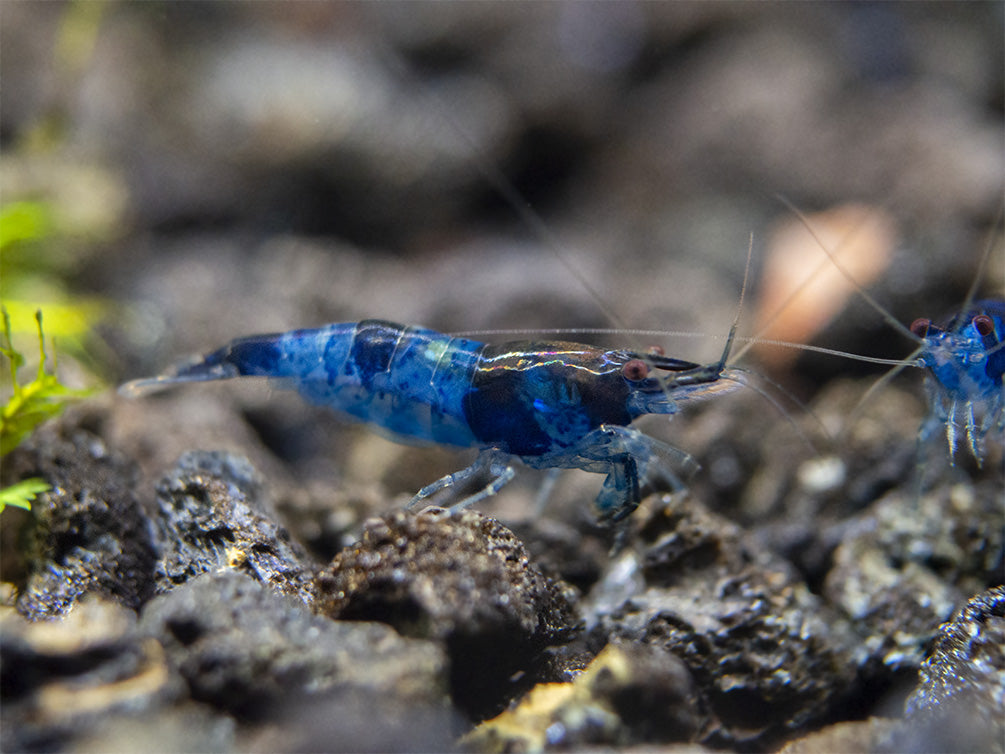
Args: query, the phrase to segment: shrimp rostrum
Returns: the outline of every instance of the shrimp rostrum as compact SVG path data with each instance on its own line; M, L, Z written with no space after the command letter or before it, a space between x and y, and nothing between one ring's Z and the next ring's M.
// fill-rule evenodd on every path
M611 522L625 518L639 505L641 485L657 474L675 480L674 470L695 465L690 456L628 425L643 414L675 414L681 402L736 388L725 365L731 337L719 362L703 365L652 353L612 350L562 341L517 341L493 345L375 319L279 333L240 338L196 361L163 376L129 382L122 390L128 395L176 383L259 376L298 392L306 400L365 423L398 442L426 442L480 449L474 464L426 486L412 499L414 504L443 489L459 485L486 472L490 479L486 486L457 505L466 505L495 493L514 477L513 458L534 469L575 468L607 475L595 504L600 520Z

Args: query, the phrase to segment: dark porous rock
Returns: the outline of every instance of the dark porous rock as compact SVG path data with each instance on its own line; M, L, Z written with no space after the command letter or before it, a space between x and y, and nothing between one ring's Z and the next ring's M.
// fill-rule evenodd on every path
M157 522L162 554L156 572L158 592L167 591L199 574L224 568L237 568L281 593L296 596L309 606L313 598L312 587L313 569L304 551L277 522L264 496L261 479L246 459L225 453L197 451L184 455L174 470L157 484L156 495L159 516Z
M997 586L974 597L947 623L940 627L932 653L921 666L919 686L906 703L906 722L896 744L899 749L921 752L955 751L981 752L1005 750L1005 587Z
M168 666L161 644L152 639L140 637L135 630L136 616L131 610L97 595L87 595L61 620L30 622L7 607L0 618L0 748L4 751L53 750L87 734L107 717L137 715L155 711L181 697L185 684Z
M139 628L164 644L169 661L188 682L192 698L249 719L268 713L279 714L307 703L302 698L346 689L396 698L412 704L446 709L446 664L442 651L434 643L402 638L386 625L337 623L310 613L292 597L283 597L246 575L230 570L201 576L150 602L141 615Z
M4 479L43 478L52 488L39 496L32 503L32 518L24 552L28 574L17 601L17 609L32 620L64 615L85 592L104 594L134 610L152 596L155 553L150 523L134 493L137 476L136 467L88 432L66 421L53 423L35 432L27 441L4 459Z
M585 593L596 582L610 556L610 529L597 524L592 513L586 513L577 520L575 512L570 512L567 520L538 516L513 523L507 522L516 536L523 542L533 562L547 575L558 578Z
M759 746L821 718L841 704L855 680L848 629L809 592L787 563L768 553L758 552L734 525L705 511L695 500L653 497L640 510L638 535L613 563L587 602L589 632L597 643L615 639L644 642L676 655L686 663L696 681L699 700L711 718L699 739L712 745Z
M859 663L865 676L878 678L917 671L936 630L967 597L1001 580L1003 545L1000 483L990 483L943 485L920 496L905 493L886 495L853 524L833 555L833 566L825 581L825 595L850 618L855 631L861 636Z
M576 621L569 588L553 583L531 564L522 543L500 523L469 510L453 515L441 509L430 509L417 515L405 512L369 521L361 541L339 554L318 578L318 609L338 619L383 621L405 635L444 641L451 661L451 692L457 706L476 719L498 712L517 688L509 679L517 674L531 678L546 646L570 638Z
M706 721L690 670L682 660L661 648L644 644L609 645L591 666L590 687L593 697L606 701L624 725L627 739L632 742L651 741L688 741L693 739Z
M650 742L690 741L704 725L706 717L699 708L698 698L690 672L681 660L664 650L644 644L612 644L607 646L573 682L561 684L541 684L535 687L513 708L482 724L464 738L465 744L474 750L489 752L522 751L541 751L547 748L568 749L601 744L622 746Z

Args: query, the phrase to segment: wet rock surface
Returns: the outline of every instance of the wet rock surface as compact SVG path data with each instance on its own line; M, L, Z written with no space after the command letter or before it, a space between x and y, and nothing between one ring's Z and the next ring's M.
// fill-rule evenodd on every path
M1002 747L1005 740L1005 723L1001 714L1005 706L1005 588L996 587L973 597L950 621L941 626L935 638L934 650L921 666L919 685L907 701L906 708L907 723L896 743L916 751L934 752L942 750L971 751L988 751Z
M256 579L267 583L280 593L294 595L310 606L313 600L311 564L305 552L274 519L257 473L245 459L221 453L195 453L182 456L174 471L157 484L156 493L158 531L161 553L156 572L158 591L167 591L202 573L229 567L251 574Z
M464 745L475 750L490 752L517 751L539 751L551 747L563 749L603 745L629 745L654 741L669 742L693 740L708 718L699 704L693 679L686 665L672 654L647 644L609 644L573 682L537 685L513 708L482 724L464 738Z
M0 744L4 751L32 751L57 749L92 734L102 717L121 721L158 711L183 697L183 681L168 667L163 649L156 640L144 639L135 631L136 613L103 597L89 596L69 612L65 620L30 622L7 607L0 618L0 700Z
M969 595L1000 578L1005 568L1005 534L1003 530L1001 487L991 482L979 485L945 485L914 498L895 493L878 501L866 515L852 520L833 557L833 566L825 582L825 593L853 625L862 640L860 647L867 673L882 664L884 673L918 669L925 657L935 629L946 620Z
M747 374L788 416L750 389L684 406L671 422L641 420L641 430L688 452L702 465L687 494L668 502L657 487L632 519L622 552L590 516L597 476L565 473L544 510L533 503L540 476L526 469L496 498L464 517L398 513L416 489L470 461L453 449L397 446L273 386L246 380L194 386L130 402L109 392L86 401L1 460L0 485L37 474L53 486L29 513L9 508L0 516L0 747L5 751L441 751L462 740L482 749L651 748L673 751L912 751L953 744L1001 752L990 714L999 700L1002 438L990 436L983 467L962 451L951 466L943 436L917 452L917 432L928 410L919 370L908 369L871 394L882 367L810 353L781 364L757 349L739 362L783 386ZM452 333L553 328L653 327L702 337L577 334L574 339L642 350L657 343L670 355L704 363L718 359L736 309L751 234L754 259L739 331L750 334L771 283L775 227L799 223L778 195L808 215L811 224L853 205L885 216L893 232L869 295L901 323L956 310L976 281L979 296L1001 296L1000 204L1005 182L1001 9L993 4L546 3L542 4L4 4L0 16L0 178L4 201L25 200L50 220L40 241L3 247L3 303L44 308L66 380L93 367L112 385L148 375L242 335L378 317ZM882 358L906 357L915 344L854 293L815 337L814 344ZM93 338L60 334L54 302L87 303L106 313ZM517 211L497 191L496 169L516 187ZM784 315L800 323L819 312L818 300ZM870 229L853 221L833 246ZM814 240L801 257L828 264ZM546 235L521 210L541 213Z
M40 432L4 460L5 472L15 479L40 477L52 487L33 504L32 523L25 531L26 562L30 564L27 579L18 597L18 610L33 620L64 615L82 595L92 592L108 595L128 607L136 609L153 595L151 575L155 566L155 544L150 524L134 492L138 475L136 467L123 454L109 449L101 439L79 427L64 424L51 426Z
M507 691L508 680L519 674L534 677L544 649L572 637L576 622L570 591L546 578L531 562L522 544L506 527L471 510L453 515L439 508L416 514L402 513L369 522L359 543L340 553L318 577L318 610L340 620L377 620L394 626L401 634L443 641L450 657L450 689L457 705L476 718L497 711L519 687Z
M613 638L623 641L643 642L682 659L697 680L698 695L711 718L701 735L709 743L747 746L802 726L837 707L852 688L855 679L850 628L805 587L788 563L768 553L758 553L752 542L736 526L704 510L695 500L679 501L666 497L649 499L653 507L639 518L639 531L630 549L615 559L585 604L591 636L599 645Z
M323 566L282 531L260 475L246 460L229 453L189 453L162 480L149 482L147 505L129 495L132 524L82 527L109 552L126 551L132 531L145 532L142 589L134 571L107 569L99 557L88 587L54 602L64 619L37 623L36 601L14 600L0 623L5 750L75 747L90 750L121 748L130 730L149 729L178 747L225 751L239 745L256 750L415 750L451 746L471 725L511 704L511 711L474 729L465 742L478 750L683 742L748 749L767 749L813 726L855 715L873 695L889 715L922 672L903 719L826 730L791 745L811 747L855 740L867 751L938 750L933 729L963 730L958 740L975 752L995 741L994 711L1001 697L1001 587L979 594L950 622L938 628L970 591L995 580L1001 568L1002 538L994 483L943 485L914 500L887 495L847 522L843 537L832 551L822 593L812 593L793 564L764 547L761 537L706 509L694 495L651 496L632 518L622 551L604 555L613 538L596 528L578 527L587 559L569 570L580 575L585 592L545 576L530 551L551 571L578 560L560 557L575 526L526 522L520 527L528 548L503 525L474 511L399 512L367 522L358 541ZM102 458L103 490L133 490L138 470L81 428L71 413L13 456L18 472L47 474L69 491L83 448L89 465ZM120 597L134 592L147 595L138 605ZM363 710L381 725L360 725ZM93 547L83 535L75 542L83 551ZM27 575L22 594L36 594ZM331 743L336 727L347 735Z
M385 624L332 622L307 612L303 607L278 595L246 575L231 570L204 575L150 602L141 615L139 630L162 641L168 660L188 683L193 698L247 718L256 719L281 705L295 706L299 697L352 686L374 697L385 696L429 707L439 705L445 708L445 660L437 644L403 638Z

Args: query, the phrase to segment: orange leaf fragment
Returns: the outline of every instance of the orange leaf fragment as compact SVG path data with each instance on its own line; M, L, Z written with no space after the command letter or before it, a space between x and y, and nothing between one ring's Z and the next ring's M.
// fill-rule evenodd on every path
M806 344L840 313L857 286L864 289L886 271L892 259L899 235L894 219L888 212L860 204L849 204L806 216L806 223L797 217L784 221L770 235L766 255L761 293L756 313L757 337ZM763 362L776 369L784 368L798 356L799 350L760 344L755 349ZM821 243L855 281L854 286L821 248Z

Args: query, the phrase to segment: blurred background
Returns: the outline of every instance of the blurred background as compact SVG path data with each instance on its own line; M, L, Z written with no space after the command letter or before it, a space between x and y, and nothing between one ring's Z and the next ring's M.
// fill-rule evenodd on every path
M218 346L237 335L377 317L454 331L500 328L634 327L696 332L705 336L660 342L670 353L694 360L716 359L738 303L751 236L754 268L741 329L752 335L781 308L773 335L897 359L913 345L853 294L819 247L849 252L847 265L898 321L940 316L961 305L987 248L992 249L980 290L1002 293L1005 265L999 244L1005 172L1003 9L1002 3L634 3L51 2L0 5L0 188L4 214L2 296L22 336L34 330L30 314L41 305L67 367L112 383L158 372L181 357ZM237 400L261 440L283 458L316 467L353 451L332 449L330 421L284 397L238 390ZM806 399L832 376L878 372L845 359L795 360L764 350L754 362ZM819 269L820 286L800 307L787 304L787 287ZM146 421L199 423L203 418L145 405ZM206 397L235 391L223 386L196 390L204 415ZM167 463L168 453L147 449L151 463Z

